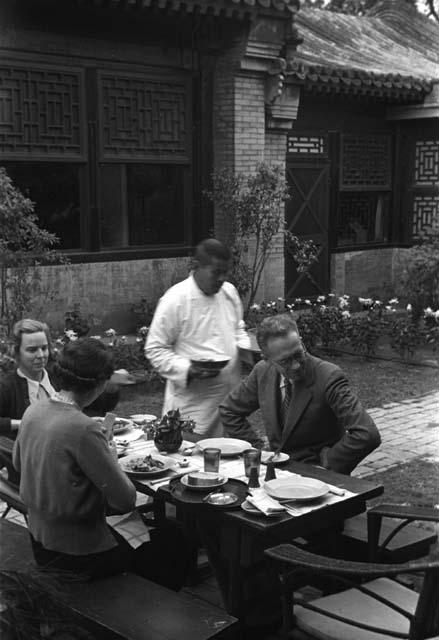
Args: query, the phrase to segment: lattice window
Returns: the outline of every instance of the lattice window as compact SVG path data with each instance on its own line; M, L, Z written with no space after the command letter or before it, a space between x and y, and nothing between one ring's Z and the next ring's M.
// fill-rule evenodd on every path
M415 184L420 186L425 185L433 185L439 183L439 140L417 140L415 147Z
M423 237L435 230L439 230L439 198L433 195L429 196L423 195L425 196L415 196L413 202L413 236L418 239Z
M391 140L389 135L342 135L340 181L340 188L350 190L366 190L389 189L391 182Z
M389 197L387 194L375 193L351 193L345 192L340 194L338 213L337 246L365 244L371 242L377 242L381 243L387 241L387 236L389 201Z
M26 157L31 154L49 158L57 157L80 159L83 149L80 126L81 108L81 75L77 72L58 69L48 70L26 67L11 67L1 66L0 71L0 152L10 158Z
M304 156L326 155L326 138L323 136L299 135L289 135L288 138L287 153L294 154L300 154Z
M184 160L189 159L190 135L189 117L190 109L188 86L185 81L177 78L167 78L163 79L127 76L117 76L101 74L100 81L101 111L102 115L101 132L101 151L104 159L139 159Z

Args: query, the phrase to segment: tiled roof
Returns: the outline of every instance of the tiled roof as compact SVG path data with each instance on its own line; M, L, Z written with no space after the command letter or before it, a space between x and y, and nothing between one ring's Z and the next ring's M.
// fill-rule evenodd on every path
M413 98L430 90L432 81L439 81L439 26L410 7L400 0L380 4L375 12L366 16L356 16L316 9L302 9L296 16L295 22L303 41L289 65L289 75L316 91L357 93L395 97Z

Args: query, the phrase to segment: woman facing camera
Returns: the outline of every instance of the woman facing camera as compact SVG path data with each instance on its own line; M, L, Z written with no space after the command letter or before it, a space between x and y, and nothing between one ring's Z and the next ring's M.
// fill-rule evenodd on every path
M50 360L50 335L48 325L36 320L27 318L19 321L13 326L13 336L14 342L13 353L16 364L15 370L0 380L0 434L5 435L11 439L15 439L24 411L37 400L49 398L61 384L56 375L56 368ZM119 401L119 390L117 384L110 382L106 387L84 411L89 415L103 415L107 412L113 410Z
M16 364L15 370L3 378L0 384L0 432L14 439L22 416L27 407L38 400L50 397L55 391L49 379L46 369L50 352L50 338L48 326L44 323L31 319L23 319L15 324L13 328L13 336L14 342L13 351Z
M90 337L66 344L53 368L62 390L31 405L24 413L13 451L14 466L21 474L20 495L28 510L28 525L35 559L38 564L76 572L92 577L110 575L131 568L131 547L107 525L105 519L107 507L117 514L134 510L136 495L135 488L119 466L98 423L84 414L82 410L101 394L113 372L112 356L102 343Z

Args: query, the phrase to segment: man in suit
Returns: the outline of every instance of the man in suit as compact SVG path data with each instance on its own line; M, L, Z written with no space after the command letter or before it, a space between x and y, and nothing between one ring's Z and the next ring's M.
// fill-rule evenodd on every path
M260 408L270 447L274 451L280 450L289 453L292 459L317 465L342 473L349 474L361 460L379 446L381 439L375 424L351 389L345 376L338 366L308 354L303 346L296 323L291 315L287 313L263 319L257 330L257 339L263 358L253 369L248 377L226 397L220 406L221 421L228 436L250 440L257 448L264 444L249 424L247 417Z

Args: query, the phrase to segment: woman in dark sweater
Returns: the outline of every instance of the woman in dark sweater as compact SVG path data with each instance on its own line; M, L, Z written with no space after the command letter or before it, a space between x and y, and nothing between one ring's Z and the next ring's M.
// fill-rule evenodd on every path
M117 513L129 512L135 508L136 493L134 487L119 466L98 423L84 414L81 410L101 394L113 372L111 353L97 340L87 338L66 344L54 368L62 389L53 395L30 406L24 413L13 451L14 466L21 474L20 495L28 510L28 525L35 557L38 564L74 571L92 576L123 571L130 562L129 549L117 539L105 520L107 506Z
M135 509L136 493L134 486L118 464L116 452L111 449L98 423L83 413L83 409L101 394L113 372L112 354L99 340L84 338L65 345L53 368L62 389L51 397L31 405L24 413L13 450L13 464L21 474L20 495L28 510L28 525L35 559L39 565L75 572L94 579L129 570L134 571L174 589L180 588L186 572L189 558L185 551L186 542L174 531L163 528L146 543L134 551L123 538L106 524L106 514L109 509L114 513L126 513Z

